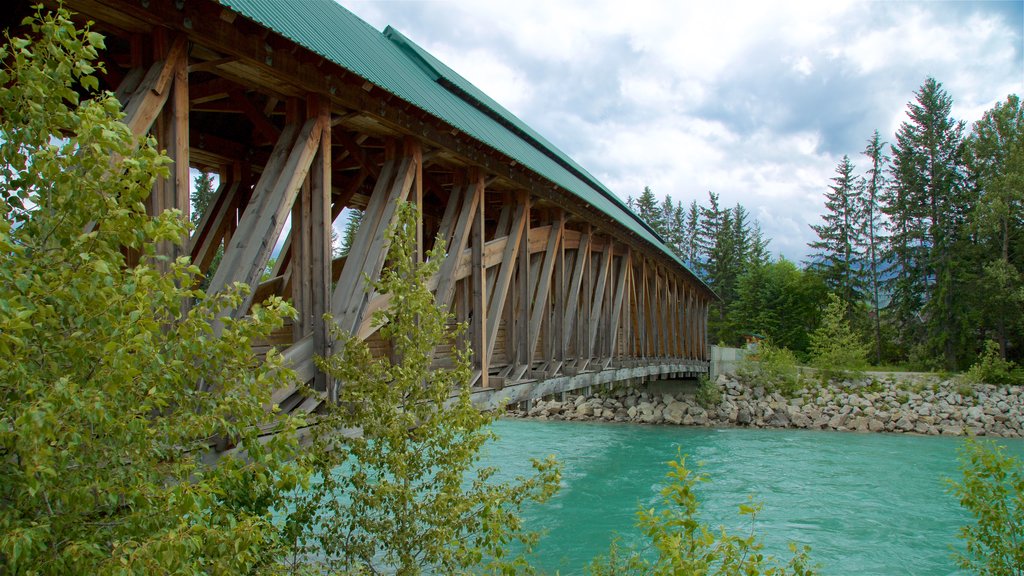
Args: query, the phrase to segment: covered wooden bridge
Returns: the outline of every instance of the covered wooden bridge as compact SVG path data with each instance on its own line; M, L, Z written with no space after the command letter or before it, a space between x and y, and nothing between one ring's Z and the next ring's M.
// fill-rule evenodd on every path
M707 311L714 294L678 260L660 238L594 177L496 102L396 30L377 31L331 0L65 0L63 4L107 37L105 85L122 100L133 132L151 133L174 161L171 177L156 186L149 204L153 214L171 207L189 212L190 167L220 173L219 188L207 214L183 249L206 272L221 247L224 253L210 281L210 291L238 281L252 286L253 299L278 294L293 301L300 317L265 346L276 345L322 397L305 398L293 390L276 391L275 400L284 410L312 410L333 392L331 383L313 367L312 357L329 353L332 344L322 316L328 311L342 328L387 354L372 321L373 312L389 305L387 296L366 292L364 278L379 275L387 252L384 234L400 200L414 201L422 210L417 232L422 255L440 235L450 248L434 286L438 301L452 308L457 320L469 322L468 342L473 351L475 398L484 404L503 399L515 401L602 383L693 375L708 371ZM363 210L362 222L347 258L332 258L331 225L347 209ZM269 281L261 278L277 252ZM30 13L27 0L13 17ZM250 303L233 313L244 316Z

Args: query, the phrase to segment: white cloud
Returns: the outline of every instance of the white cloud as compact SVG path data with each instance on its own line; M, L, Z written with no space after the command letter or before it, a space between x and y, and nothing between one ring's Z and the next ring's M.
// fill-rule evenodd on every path
M830 176L843 152L856 161L875 127L887 141L905 117L905 106L927 75L939 79L955 100L953 115L971 122L1011 92L1024 93L1023 24L1003 12L1005 6L993 3L767 1L677 2L673 0L524 0L438 0L427 2L341 2L379 28L392 23L540 131L621 196L640 194L644 185L676 199L705 201L709 189L720 194L723 204L743 203L760 221L774 248L799 261L813 235L807 223L817 222Z

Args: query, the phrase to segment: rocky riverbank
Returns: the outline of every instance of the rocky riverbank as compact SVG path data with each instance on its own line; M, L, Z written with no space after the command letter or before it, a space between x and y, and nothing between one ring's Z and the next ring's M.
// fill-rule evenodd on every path
M1024 391L1019 387L976 385L966 387L951 380L872 378L801 389L788 398L757 385L751 385L731 376L720 375L714 383L721 400L706 407L698 404L694 393L653 393L637 388L603 390L590 396L566 394L563 400L536 400L525 410L509 410L507 416L548 420L592 421L718 427L793 428L869 432L912 433L924 435L972 435L1024 438Z

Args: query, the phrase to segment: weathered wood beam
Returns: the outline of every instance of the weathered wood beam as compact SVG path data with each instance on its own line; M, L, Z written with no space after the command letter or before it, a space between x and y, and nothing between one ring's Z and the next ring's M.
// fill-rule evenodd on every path
M124 121L129 127L136 139L149 132L171 94L170 88L178 70L186 65L187 51L187 39L183 36L176 36L164 60L159 60L153 63L146 74L125 104L125 116Z
M312 268L310 274L311 290L312 332L315 354L325 358L332 353L332 343L327 322L324 317L330 310L332 271L332 226L333 220L332 203L331 130L325 127L330 126L330 110L328 102L321 98L315 98L310 103L309 116L315 115L324 129L321 136L319 150L314 159L309 176L311 195L311 252ZM325 391L331 401L337 401L337 388L329 385L329 380L325 374L318 370L314 379L314 390Z
M606 283L611 271L611 265L613 254L613 250L607 248L602 255L603 259L597 270L597 283L590 313L591 321L589 336L589 350L592 356L596 341L598 330L600 323L598 320L602 314L602 307L604 300Z
M520 194L519 200L515 204L515 213L512 218L510 231L505 244L500 263L500 269L496 277L495 288L487 314L489 320L487 343L488 341L487 355L488 363L492 359L498 332L501 312L504 308L515 269L527 217L527 210Z
M550 292L552 275L554 270L556 249L561 240L562 231L564 230L565 218L564 212L559 211L557 223L553 225L548 240L541 271L538 280L529 327L529 349L531 356L536 349L540 336L541 324L546 315L548 299Z
M379 278L387 252L388 246L386 236L388 228L392 225L399 204L406 200L413 185L416 172L415 159L407 156L401 158L394 173L394 178L381 189L380 185L385 179L379 180L352 245L347 263L332 297L332 310L341 329L351 334L355 333L361 322L369 296L363 288L366 278L372 283ZM353 252L356 257L353 261Z
M456 272L461 256L468 244L473 223L478 210L478 204L481 200L483 186L470 185L461 187L452 195L461 201L461 207L452 237L451 242L448 246L448 253L440 269L440 277L436 295L436 300L439 306L446 309L450 307L454 295L455 285L457 281Z
M274 142L280 137L280 129L271 122L255 104L253 104L241 89L231 90L229 94L230 101L234 104L253 125L256 131L262 135L267 141Z
M223 259L211 281L209 290L213 292L221 290L231 282L242 282L255 289L285 223L287 215L293 204L301 183L305 179L319 145L323 127L321 118L310 118L298 131L292 123L283 131L269 163L257 184L251 203L243 213L237 231L225 252ZM234 312L235 317L245 312L251 299L251 295L241 307Z
M583 278L586 271L586 265L590 259L590 245L592 236L589 225L587 225L580 239L575 258L574 265L569 285L562 330L564 335L563 348L563 357L568 358L568 343L575 334L576 319L579 306L579 295L581 290ZM580 351L577 350L577 357Z
M626 294L628 290L627 281L627 274L631 266L631 249L627 248L627 253L620 258L620 263L617 276L613 286L613 306L610 318L611 339L609 345L610 357L615 357L618 343L619 327L624 324L621 316Z
M486 268L483 259L485 212L485 195L486 189L483 176L479 171L474 170L470 185L474 190L473 195L476 197L472 228L472 296L471 307L473 311L471 324L474 373L480 373L478 377L470 385L489 388L489 376L487 330L487 307Z
M530 272L531 254L530 246L531 226L530 216L532 199L528 193L523 198L523 203L526 214L525 226L517 261L517 313L515 317L514 333L515 337L516 367L512 380L517 380L532 366L533 352L529 347L530 335L529 331L530 317L530 310L532 302L532 285Z

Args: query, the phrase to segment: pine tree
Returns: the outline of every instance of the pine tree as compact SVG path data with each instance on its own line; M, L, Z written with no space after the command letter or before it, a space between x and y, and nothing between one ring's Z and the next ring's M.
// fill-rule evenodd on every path
M663 227L661 222L662 218L662 210L658 205L656 197L649 187L645 186L643 193L636 200L636 211L638 216L660 234Z
M825 202L826 212L822 217L824 224L811 226L820 239L808 245L817 251L812 257L811 265L822 273L829 287L839 295L845 306L847 319L862 296L861 282L858 274L859 254L856 248L860 242L861 228L857 204L857 185L853 164L845 154L836 168Z
M353 209L349 213L340 247L338 251L338 257L344 257L348 255L360 225L363 214L363 210Z
M685 221L685 244L683 248L684 260L690 269L696 273L699 273L700 251L700 209L695 199L691 203L686 214Z
M190 218L193 226L198 226L209 210L215 195L213 175L201 170L194 181L194 187L191 193L191 203L192 207ZM219 246L210 262L205 275L198 286L205 290L209 285L210 280L216 271L222 259L224 250L223 246Z
M866 287L870 298L873 315L874 347L875 363L881 364L881 345L880 274L882 237L881 206L881 195L886 185L885 172L890 158L885 154L879 131L875 130L862 154L866 156L870 162L863 184L859 189L858 209L863 227L859 246L864 258Z
M986 262L978 279L984 289L975 291L985 329L994 329L1001 353L1005 360L1011 340L1021 345L1022 313L1020 306L1010 304L1019 300L1020 271L1024 269L1024 108L1016 95L1011 95L990 110L975 124L968 140L966 156L974 195L980 198L970 216L971 224L980 244L979 259Z
M213 175L201 170L194 180L194 188L191 194L191 201L192 207L191 220L194 225L198 225L207 212L215 194Z
M892 257L899 270L893 289L893 301L898 316L905 328L922 321L926 332L921 340L928 354L941 356L946 368L956 368L959 348L956 338L964 336L964 318L957 313L957 273L954 254L969 203L964 193L963 172L964 123L951 118L952 99L934 78L929 77L915 94L916 99L907 106L909 119L900 126L892 150L893 187L888 212L893 223L892 240Z

